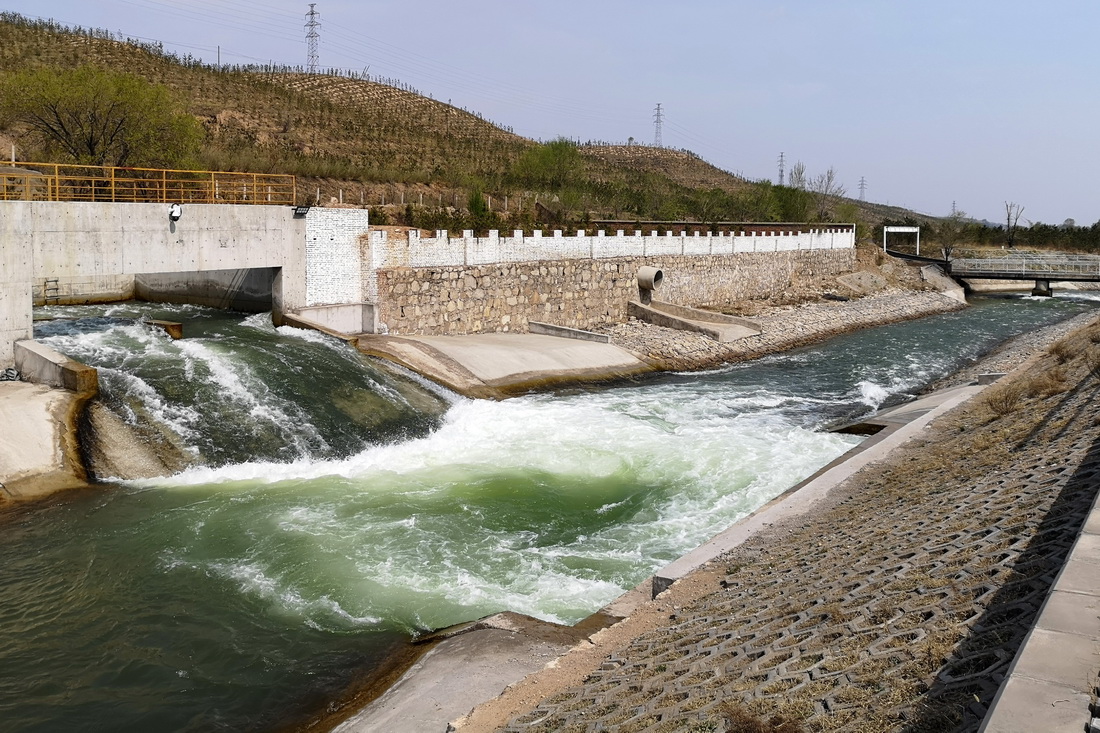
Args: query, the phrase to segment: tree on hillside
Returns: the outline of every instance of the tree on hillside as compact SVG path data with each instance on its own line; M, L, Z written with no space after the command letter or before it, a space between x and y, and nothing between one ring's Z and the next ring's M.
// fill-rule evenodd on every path
M1006 211L1006 243L1009 248L1013 248L1018 227L1018 222L1025 207L1016 203L1005 201Z
M0 98L8 123L22 129L43 155L53 160L93 165L166 167L183 165L197 150L203 132L193 117L176 111L167 88L149 83L133 75L84 66L71 70L48 68L15 73L0 81Z
M806 169L804 163L798 161L792 167L788 175L788 187L797 190L805 190L807 186Z
M792 186L777 186L772 190L778 212L778 217L781 221L802 222L809 218L813 203L811 194L801 188Z
M836 206L836 211L837 221L845 223L850 223L855 225L857 242L862 242L870 239L870 229L860 208L856 203L850 200L846 200Z
M830 202L843 196L846 191L845 187L839 182L835 169L831 167L825 172L812 179L809 188L814 197L816 205L816 216L819 221L824 221L828 219Z
M939 228L939 236L943 260L952 260L955 248L962 237L967 225L967 217L966 213L954 207L949 216L944 219Z
M576 144L564 138L560 138L551 142L538 145L526 151L514 165L512 173L522 184L547 190L558 191L574 181L582 171L582 160Z

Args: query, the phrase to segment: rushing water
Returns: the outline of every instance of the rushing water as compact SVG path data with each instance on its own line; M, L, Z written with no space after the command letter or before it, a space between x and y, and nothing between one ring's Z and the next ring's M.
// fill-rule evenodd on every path
M155 422L178 435L194 464L171 478L124 483L7 511L0 519L0 720L5 730L267 730L302 718L382 660L410 634L509 609L556 621L575 622L846 450L856 439L819 431L823 425L900 399L977 356L1006 337L1076 313L1095 303L1063 298L988 298L961 312L839 337L830 342L705 374L668 375L616 388L531 396L496 403L455 398L374 365L343 344L295 329L274 329L261 317L236 316L198 308L137 305L50 309L45 314L77 319L41 323L38 336L59 350L99 367L110 407L124 420ZM140 315L185 321L189 338L177 343L132 319Z

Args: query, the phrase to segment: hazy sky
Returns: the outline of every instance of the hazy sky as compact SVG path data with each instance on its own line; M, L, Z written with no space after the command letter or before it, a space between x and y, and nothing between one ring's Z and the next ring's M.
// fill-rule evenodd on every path
M1024 205L1023 220L1088 224L1100 219L1100 200L1094 180L1100 159L1097 149L1100 3L1093 0L775 0L587 1L528 2L498 0L374 2L318 0L320 64L395 78L532 138L654 142L653 110L661 102L665 146L690 149L718 166L750 177L776 180L778 154L804 162L811 176L834 166L849 194L858 198L860 177L867 179L866 198L943 216L954 203L973 217L1003 220L1005 200ZM310 3L287 0L0 0L1 9L163 41L167 49L214 61L220 44L222 62L306 64L305 17Z

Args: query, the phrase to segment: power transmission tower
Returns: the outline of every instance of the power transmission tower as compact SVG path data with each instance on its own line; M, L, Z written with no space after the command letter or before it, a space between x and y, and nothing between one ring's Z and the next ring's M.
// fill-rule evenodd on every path
M865 197L867 186L866 178L861 176L859 184L860 200L865 201Z
M778 186L784 186L785 166L785 152L780 152L778 160Z
M654 145L659 148L663 147L662 136L662 126L663 116L660 103L657 103L654 115L655 134L654 139Z
M952 203L951 209L950 216L954 217L957 213L956 201L953 200Z
M318 62L318 45L319 35L318 30L321 26L319 19L320 13L315 10L316 3L310 3L310 10L306 15L307 21L305 25L307 45L307 67L310 74L317 74Z

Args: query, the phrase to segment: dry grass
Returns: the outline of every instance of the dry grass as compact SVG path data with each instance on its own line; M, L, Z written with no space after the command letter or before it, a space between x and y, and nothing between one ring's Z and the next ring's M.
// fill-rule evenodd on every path
M803 733L804 729L797 721L779 713L763 716L753 713L743 704L732 702L725 702L719 708L720 714L725 723L728 733Z
M1028 397L1047 397L1063 393L1069 389L1066 372L1062 366L1056 366L1029 377L1022 387Z
M1085 365L1091 375L1095 377L1100 377L1100 349L1091 349L1086 353L1085 360Z
M1047 352L1056 358L1059 364L1063 364L1068 361L1079 352L1070 339L1066 338L1055 342L1048 347Z
M1025 394L1025 388L1019 383L1015 381L1002 385L996 385L989 389L981 398L981 402L995 417L1003 417L1011 414L1018 408Z

